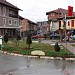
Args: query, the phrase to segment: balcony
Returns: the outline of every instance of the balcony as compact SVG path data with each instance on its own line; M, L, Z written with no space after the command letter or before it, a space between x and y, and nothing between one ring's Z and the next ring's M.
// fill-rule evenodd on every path
M18 15L9 14L9 17L18 18Z

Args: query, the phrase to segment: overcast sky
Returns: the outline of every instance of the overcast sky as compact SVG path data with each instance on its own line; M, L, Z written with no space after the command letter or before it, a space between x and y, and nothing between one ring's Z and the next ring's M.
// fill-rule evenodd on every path
M74 6L74 10L75 8L75 0L6 0L9 2L23 10L24 11L20 11L19 14L20 15L25 18L30 19L30 20L35 22L40 21L46 21L47 19L46 11L47 12L54 10L58 8L62 8L67 9L68 7L68 5L70 5Z

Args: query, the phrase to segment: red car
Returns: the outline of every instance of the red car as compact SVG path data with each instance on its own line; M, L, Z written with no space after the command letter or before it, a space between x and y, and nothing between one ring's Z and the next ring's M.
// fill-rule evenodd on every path
M44 35L39 34L31 37L34 39L35 37L36 39L40 38L44 38Z

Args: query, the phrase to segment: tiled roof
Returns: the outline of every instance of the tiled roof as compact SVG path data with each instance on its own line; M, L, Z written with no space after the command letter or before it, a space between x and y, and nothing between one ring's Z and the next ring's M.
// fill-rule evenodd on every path
M47 15L53 12L58 13L56 14L63 12L67 13L68 11L68 10L60 8L57 9L46 13L46 15Z
M19 19L23 20L24 18L22 16L18 15L19 17Z
M24 19L26 20L30 23L36 25L38 25L36 23L28 19Z
M0 4L7 5L5 6L11 7L18 10L22 10L12 4L6 1L2 0L0 0Z
M70 17L68 15L68 10L60 8L57 9L46 13L46 15L50 15L48 14L53 13L59 14L63 13L64 15L58 15L57 19L58 18L63 18L65 16L65 12L66 13L66 17ZM75 16L75 12L73 12L73 16L69 18L74 18Z

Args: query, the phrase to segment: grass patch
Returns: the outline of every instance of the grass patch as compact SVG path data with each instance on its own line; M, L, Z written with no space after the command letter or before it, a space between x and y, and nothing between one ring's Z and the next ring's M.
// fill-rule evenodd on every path
M32 42L31 47L32 48L28 49L25 41L19 41L19 45L17 47L16 45L16 41L14 40L10 40L10 41L7 46L5 43L3 43L4 47L3 46L2 50L13 53L17 53L25 55L31 55L31 51L38 50L40 50L46 53L44 54L47 56L59 57L63 57L65 55L71 56L75 57L75 55L74 55L70 52L67 50L66 52L64 47L63 46L63 51L60 47L60 52L56 52L54 48L55 47L48 44L38 43L33 43Z
M75 47L75 44L70 44L74 47Z

